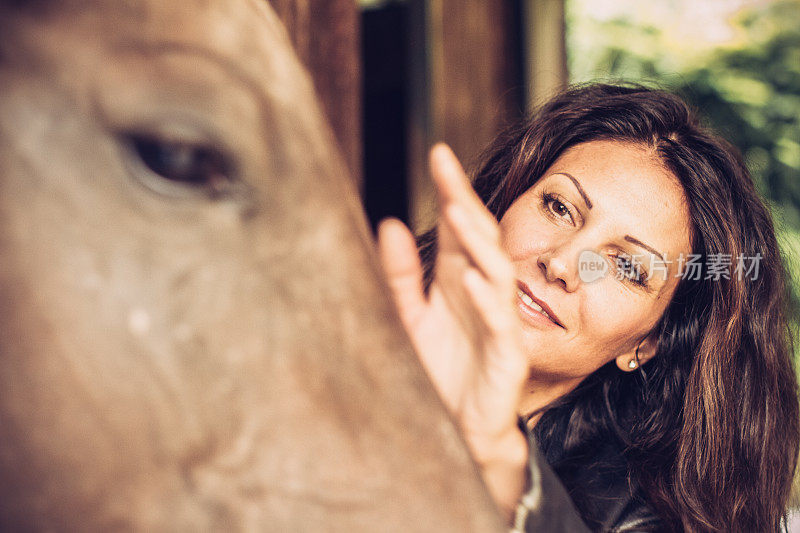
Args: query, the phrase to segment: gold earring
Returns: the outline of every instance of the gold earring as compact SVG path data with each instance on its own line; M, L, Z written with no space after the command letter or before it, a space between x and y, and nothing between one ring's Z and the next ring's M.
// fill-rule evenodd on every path
M637 368L638 364L636 360L635 359L631 359L628 364L628 368L632 370Z

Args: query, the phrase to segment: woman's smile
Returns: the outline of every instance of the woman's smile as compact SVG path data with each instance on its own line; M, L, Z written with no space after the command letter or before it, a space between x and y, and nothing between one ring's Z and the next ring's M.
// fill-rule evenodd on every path
M566 329L562 323L549 305L545 302L533 295L527 285L518 279L517 298L517 306L524 321L534 326L540 327L557 328Z

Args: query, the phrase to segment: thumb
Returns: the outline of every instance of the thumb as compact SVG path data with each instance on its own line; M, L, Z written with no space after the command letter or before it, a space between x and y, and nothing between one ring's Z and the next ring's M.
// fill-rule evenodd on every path
M423 313L427 303L423 288L423 269L413 236L406 226L400 221L396 219L384 219L378 227L378 244L380 260L387 278L388 284L401 319L407 328L414 326Z

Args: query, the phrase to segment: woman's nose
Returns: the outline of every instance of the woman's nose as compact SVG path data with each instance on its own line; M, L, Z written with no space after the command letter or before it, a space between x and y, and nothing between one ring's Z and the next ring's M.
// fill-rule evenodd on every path
M543 272L548 282L560 283L567 292L573 292L577 289L580 282L577 269L577 257L573 258L570 254L564 253L555 253L552 251L548 251L541 254L538 259L538 266Z

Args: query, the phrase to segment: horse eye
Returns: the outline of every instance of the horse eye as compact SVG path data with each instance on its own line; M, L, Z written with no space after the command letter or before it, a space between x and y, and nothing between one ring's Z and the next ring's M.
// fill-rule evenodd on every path
M135 155L152 174L151 179L155 177L183 188L202 189L214 196L223 193L232 180L233 169L225 154L212 146L188 142L169 141L146 135L128 135L128 141ZM168 192L156 184L151 184L161 192Z

